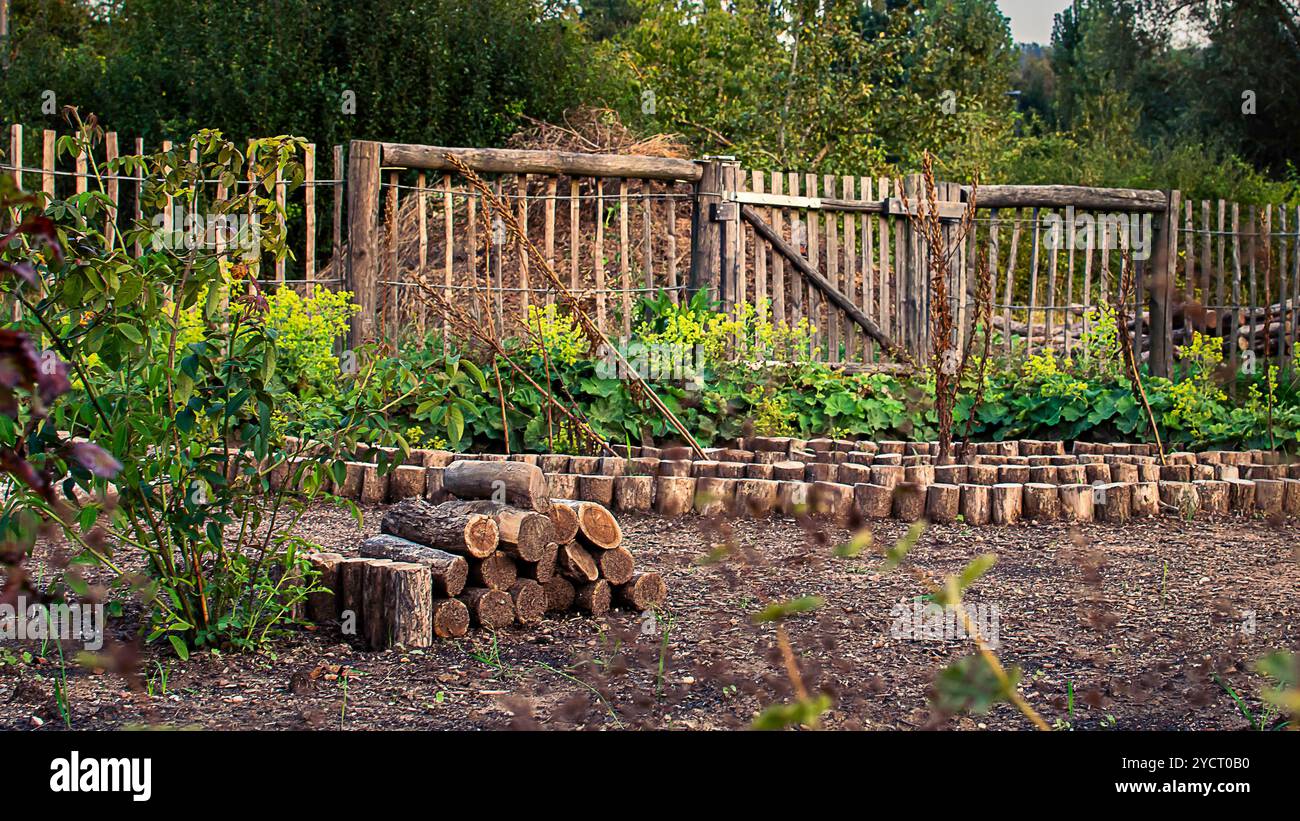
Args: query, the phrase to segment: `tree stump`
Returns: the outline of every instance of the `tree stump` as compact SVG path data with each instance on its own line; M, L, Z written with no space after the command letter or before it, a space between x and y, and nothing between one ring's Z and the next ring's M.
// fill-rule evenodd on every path
M1234 513L1245 515L1253 515L1256 509L1255 494L1256 496L1255 482L1244 479L1224 479L1229 485L1230 508Z
M618 477L614 480L613 499L615 509L619 511L634 512L650 512L653 508L655 477L640 475Z
M354 628L360 629L363 617L364 599L364 570L370 558L349 557L342 560L338 565L337 572L338 587L336 593L337 614L341 622L350 622Z
M806 515L808 511L809 497L809 485L801 480L781 481L777 492L778 496L778 507L782 515L792 517Z
M679 459L675 460L661 460L659 464L658 475L662 477L688 477L692 475L692 467L693 463L688 459Z
M528 626L540 623L543 619L547 603L546 595L541 585L537 581L529 579L522 579L515 582L508 591L514 607L516 620L521 625Z
M386 576L384 584L386 598L385 621L388 642L410 648L429 647L433 643L432 580L429 568L420 564L403 562L387 564L380 572Z
M469 562L469 586L480 587L495 590L507 590L513 585L517 578L517 570L514 560L502 553L498 552L482 559L474 559Z
M569 610L573 603L576 593L573 584L563 576L557 573L542 585L546 598L546 611L551 612L561 612Z
M477 626L492 630L501 629L512 625L515 620L514 604L509 594L504 591L470 587L457 598L465 605L469 612L471 623Z
M1130 503L1130 515L1135 518L1155 516L1159 514L1159 503L1158 484L1149 482L1139 482L1129 485Z
M394 563L383 559L368 559L361 568L360 579L362 587L361 634L367 646L373 649L382 649L387 646L389 634L387 620L387 575L385 567Z
M805 467L804 463L795 461L781 461L773 464L773 479L784 481L803 481L805 471Z
M695 492L696 479L688 477L679 477L659 476L656 480L656 498L655 503L657 512L662 515L677 516L685 515L693 509Z
M735 496L734 509L737 514L755 518L768 517L776 506L779 485L776 481L760 479L742 479L735 482Z
M1112 523L1122 523L1128 521L1132 516L1131 486L1124 483L1101 483L1092 485L1094 519Z
M469 612L464 603L454 598L435 599L432 603L432 612L433 634L438 638L456 638L465 636L468 631L470 619Z
M659 573L653 572L636 573L627 583L615 587L615 598L620 605L639 612L662 606L666 598L666 587Z
M810 507L813 514L838 522L847 521L853 513L854 501L854 490L853 486L832 482L815 482L809 492Z
M926 510L926 518L931 522L939 524L951 524L956 522L960 507L961 486L937 482L927 487Z
M1187 518L1192 518L1199 509L1199 498L1195 486L1188 482L1162 480L1157 483L1162 504L1171 507L1177 515Z
M552 500L574 500L578 498L577 482L578 476L571 474L557 474L547 477L548 489Z
M893 494L892 488L866 483L859 483L854 486L854 509L858 516L864 519L886 519L890 517L893 506L892 498Z
M1022 504L1024 518L1033 521L1055 521L1061 518L1061 506L1056 485L1041 483L1028 483L1023 486Z
M1275 479L1255 479L1255 504L1258 511L1270 518L1277 518L1283 516L1284 504L1284 496L1285 488L1281 480Z
M1061 513L1063 520L1070 522L1092 522L1094 518L1092 487L1086 484L1066 484L1058 487L1058 496L1060 500Z
M1195 486L1202 511L1211 515L1223 516L1228 514L1230 510L1230 488L1229 483L1211 480L1194 480L1193 484Z
M905 479L905 469L900 465L884 465L874 464L870 469L870 483L892 489Z
M967 483L959 486L960 490L959 510L964 522L970 525L984 525L990 521L990 499L991 485L975 484Z
M569 473L570 456L563 454L544 454L539 456L538 465L545 475L555 474Z
M600 472L601 456L575 455L570 457L569 462L569 472L576 475L595 475Z
M735 508L736 480L710 477L696 479L696 489L694 503L695 510L700 516L717 517L730 515Z
M887 514L900 521L913 522L923 517L925 513L928 486L910 482L903 482L896 486L889 496ZM870 485L860 485L855 488L855 504L864 495L880 495L878 491L867 490L863 495L858 493L858 488L873 488L878 486ZM860 504L857 509L862 513L862 508ZM880 488L887 492L889 488Z
M713 472L716 477L721 478L739 479L744 478L746 463L719 461L715 463Z
M343 560L341 554L329 552L311 554L308 558L310 565L320 574L315 584L326 589L308 594L306 605L307 619L317 623L323 623L336 618L338 604L336 596L339 590L338 569Z
M359 551L362 557L382 558L397 562L417 563L429 567L433 594L439 597L448 598L459 594L464 587L468 576L468 564L463 556L412 542L396 536L381 534L365 540L361 545Z
M1112 483L1112 475L1111 466L1106 464L1089 464L1085 466L1085 475L1087 483L1091 485L1108 484Z
M1283 508L1286 515L1293 517L1300 516L1300 480L1289 478L1283 481L1284 493Z
M587 502L598 504L604 507L609 507L613 505L614 477L599 475L583 475L578 477L578 494L580 499Z
M423 498L433 504L438 504L450 498L443 485L443 477L444 467L425 467L425 485L423 493Z
M948 465L938 465L934 466L934 483L958 486L967 482L967 466L962 464L950 464Z
M359 500L362 505L378 505L384 503L387 497L389 477L381 473L378 466L368 464L364 466L361 490Z
M454 496L466 499L484 499L546 514L550 505L550 493L546 477L539 467L522 462L486 462L461 460L452 463L444 471L443 481L445 489Z
M606 615L610 609L611 599L611 586L606 580L600 579L577 588L574 603L577 609L598 618Z
M601 577L605 579L612 585L622 585L631 579L634 573L634 561L633 554L625 548L620 547L611 550L599 551L592 558L596 562Z
M423 497L426 486L426 470L421 466L400 465L395 468L389 478L388 489L388 502L397 502L407 498Z
M388 509L381 520L381 531L410 541L481 559L496 551L500 539L496 522L489 516L463 508L459 502L448 502L435 506L422 499L407 499Z
M989 500L990 518L993 523L1003 525L1015 524L1021 519L1023 505L1023 483L1003 482L992 486Z

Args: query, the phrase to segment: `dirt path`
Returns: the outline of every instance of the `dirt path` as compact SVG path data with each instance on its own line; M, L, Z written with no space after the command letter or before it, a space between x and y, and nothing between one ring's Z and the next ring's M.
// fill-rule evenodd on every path
M625 539L641 565L664 573L669 589L668 620L648 625L635 613L613 613L605 626L576 617L547 621L541 629L479 633L423 651L370 653L351 648L331 627L279 641L267 656L200 655L182 664L160 646L139 651L144 690L131 692L121 675L67 668L71 727L85 729L147 724L217 728L745 728L762 706L791 697L771 628L750 623L761 602L813 595L825 598L822 608L786 622L807 683L835 699L825 724L832 728L901 729L929 727L1024 729L1027 721L1005 704L982 716L935 720L926 693L938 668L972 652L969 640L919 640L890 634L921 590L907 573L881 571L879 557L832 558L832 548L848 536L843 530L819 531L786 520L724 523L753 564L696 562L719 539L718 524L700 519L672 520L624 516ZM969 595L996 627L1003 662L1023 669L1022 693L1048 720L1077 729L1230 729L1247 724L1216 676L1242 694L1254 712L1262 683L1249 664L1270 649L1300 648L1300 528L1274 529L1262 521L1185 522L1168 517L1121 526L934 527L911 554L917 564L940 576L955 572L977 553L996 552L999 562ZM12 656L0 669L0 728L65 726L54 691L61 672L57 656L25 662ZM302 534L340 552L353 552L359 531L343 511L319 509ZM881 542L901 536L903 527L889 522L875 528ZM375 531L379 516L368 510L366 531Z

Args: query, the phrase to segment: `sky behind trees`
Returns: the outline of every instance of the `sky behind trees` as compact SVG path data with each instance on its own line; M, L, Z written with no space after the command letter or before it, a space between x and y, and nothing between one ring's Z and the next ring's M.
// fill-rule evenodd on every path
M998 0L998 5L1003 14L1009 18L1012 35L1015 42L1047 44L1051 41L1052 28L1055 15L1069 6L1072 0Z

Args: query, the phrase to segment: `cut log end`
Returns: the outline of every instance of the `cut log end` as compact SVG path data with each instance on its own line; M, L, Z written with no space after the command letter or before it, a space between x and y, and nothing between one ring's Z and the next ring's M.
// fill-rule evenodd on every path
M610 608L612 594L610 584L602 578L596 581L578 588L576 592L575 603L578 609L595 617L601 617L607 614Z
M662 606L666 599L666 586L658 572L642 572L634 575L626 584L620 585L616 588L616 598L619 604L639 612Z
M439 638L456 638L465 636L468 632L470 620L469 610L464 603L457 599L438 599L433 602L433 634Z
M547 607L547 597L541 585L534 580L522 579L515 582L508 591L514 606L516 619L519 624L527 626L536 624L541 622Z
M514 604L508 592L481 588L467 588L458 599L468 608L472 624L488 629L500 629L512 625L515 620Z

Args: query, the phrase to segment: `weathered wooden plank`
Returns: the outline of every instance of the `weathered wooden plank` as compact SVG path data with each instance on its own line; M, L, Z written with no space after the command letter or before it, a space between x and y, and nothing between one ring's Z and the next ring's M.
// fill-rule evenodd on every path
M1121 211L1164 211L1169 203L1164 191L1063 185L980 185L977 194L978 208L1043 208L1052 209L1072 206L1080 210Z
M825 221L826 253L825 265L821 268L831 286L844 292L849 301L853 301L848 274L848 266L847 249L845 256L845 276L841 278L839 267L840 248L836 215L831 214ZM828 307L824 321L814 308L810 304L810 313L815 324L821 324L824 330L827 361L841 361L848 358L840 355L840 325L834 311ZM824 175L822 182L822 192L832 195L835 191L835 179L833 175ZM820 232L813 228L815 216L812 212L808 213L810 252L812 239ZM812 257L812 264L819 265L816 257ZM809 183L815 185L816 181L814 177Z
M580 212L581 208L580 185L577 179L571 179L569 190L570 222L570 289L576 293L580 288Z
M106 174L105 187L105 193L112 205L106 209L105 228L105 244L111 248L115 242L117 231L116 223L119 212L120 189L117 171L111 170L112 164L119 156L119 141L117 132L106 132L105 137L105 156L108 170Z
M1015 294L1014 287L1019 242L1023 219L1023 211L1019 209L1013 209L1012 224L1012 232L1005 283L1004 300L1004 353L1009 357L1012 352L1012 342L1011 325L1013 313L1012 305ZM1085 284L1085 292L1089 288Z
M593 181L596 220L593 253L594 287L596 291L596 315L597 327L603 332L607 332L606 278L604 250L604 205L603 180L597 176Z
M632 155L592 154L569 152L490 148L469 148L381 143L383 165L434 170L455 170L446 155L451 154L475 172L491 174L528 174L565 175L575 177L620 177L697 182L701 176L700 166L689 160Z
M331 263L337 270L344 261L342 257L342 233L344 190L344 176L345 170L342 145L335 145L333 149L333 203Z
M353 349L376 338L378 261L377 254L378 213L380 190L380 153L378 144L366 141L353 141L350 146L348 179L349 205L348 211L349 227L347 290L351 291L360 310L352 323L350 342Z
M1027 356L1032 357L1034 353L1034 341L1033 337L1034 315L1037 308L1038 282L1038 273L1040 250L1040 209L1036 207L1032 209L1031 225L1033 232L1031 250L1031 274L1028 304L1027 333Z
M861 234L861 268L863 283L863 294L862 305L865 313L874 318L884 331L882 309L875 305L879 287L875 263L874 238L874 217L865 214L859 221ZM864 176L859 178L859 196L869 200L873 195L873 181L871 177ZM864 337L864 362L874 362L874 341Z
M784 269L784 261L779 254L773 254L771 262L772 290L774 299L773 312L775 320L779 322L785 322L787 318L786 313L786 293ZM783 212L775 207L770 214L772 229L779 235L783 233ZM778 171L773 171L771 175L771 187L772 193L779 195L784 191L784 175Z
M303 187L304 203L304 279L309 285L315 281L317 264L316 247L316 146L310 143L305 146Z
M753 245L755 290L755 306L771 312L769 301L767 274L767 251L762 243L755 241ZM764 188L764 172L755 170L750 172L750 183L753 192L761 195Z
M878 326L841 293L832 287L820 272L801 257L798 251L788 243L770 226L760 216L751 206L741 206L741 216L755 228L756 232L771 244L774 250L787 260L795 270L822 292L826 298L858 324L865 333L890 350L896 349L895 343L881 332Z
M531 302L530 259L526 249L522 243L517 243L518 259L517 271L520 300L520 318L526 321ZM529 210L528 187L529 181L527 173L518 173L515 178L519 228L525 238L529 238L528 223Z
M42 133L42 161L41 190L52 200L55 195L55 160L56 132L46 128ZM137 195L137 204L139 199Z
M400 277L398 252L399 194L399 175L397 171L391 171L387 176L387 186L385 192L385 267L381 277L382 282L381 289L380 335L393 334L400 319L397 309L400 301L396 295L399 286L394 284ZM450 295L450 291L444 291L444 295Z

